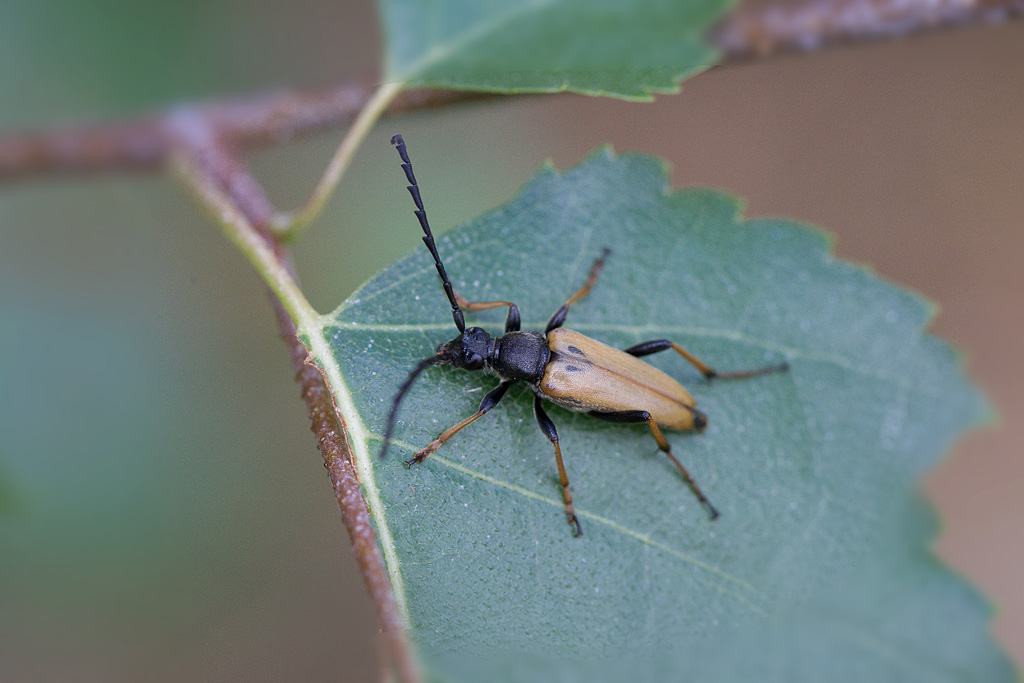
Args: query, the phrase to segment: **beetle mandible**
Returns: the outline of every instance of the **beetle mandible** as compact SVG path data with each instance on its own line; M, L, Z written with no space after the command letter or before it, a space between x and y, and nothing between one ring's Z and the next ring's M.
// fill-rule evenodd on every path
M574 537L582 534L559 444L557 429L542 407L544 401L606 421L622 423L647 423L660 449L671 460L713 521L719 514L687 470L673 454L661 428L677 430L704 430L708 419L684 387L668 375L638 358L672 348L709 380L716 378L749 378L789 369L785 362L752 370L725 373L717 372L675 342L665 339L646 341L620 351L562 326L571 306L590 293L611 250L606 248L594 262L586 283L553 314L544 331L520 330L520 311L516 304L508 301L470 302L455 292L438 254L403 137L396 134L391 140L400 155L426 245L434 259L459 335L450 341L439 345L434 355L419 362L396 393L387 421L381 456L386 454L401 402L417 377L429 366L446 364L468 370L484 370L499 377L501 383L485 395L477 412L443 432L405 464L417 465L451 439L454 435L490 411L516 382L525 382L534 393L533 412L545 437L552 443L568 521ZM479 327L466 327L462 311L479 311L503 307L508 307L503 336L493 337Z

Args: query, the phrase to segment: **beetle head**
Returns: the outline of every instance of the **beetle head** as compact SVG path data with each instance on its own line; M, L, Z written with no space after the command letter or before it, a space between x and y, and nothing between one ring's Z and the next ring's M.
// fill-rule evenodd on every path
M480 370L486 366L492 342L490 335L484 330L478 327L467 328L467 329L454 339L440 345L437 349L437 356L447 358L447 362L454 366L468 370Z
M481 328L473 327L462 332L454 339L438 346L436 355L420 361L410 373L394 398L386 425L381 453L382 458L387 452L401 402L415 381L425 369L433 365L448 364L468 370L480 370L487 365L490 352L493 348L493 342L489 334Z

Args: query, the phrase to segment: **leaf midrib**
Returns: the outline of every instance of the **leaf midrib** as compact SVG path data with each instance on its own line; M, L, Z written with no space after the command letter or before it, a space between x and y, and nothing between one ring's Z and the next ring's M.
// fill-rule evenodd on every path
M372 460L369 452L368 433L360 411L356 408L354 398L346 382L340 365L330 349L330 345L324 333L328 326L324 324L325 318L321 316L318 321L300 329L300 337L305 336L310 340L308 345L312 362L319 363L336 408L343 421L342 428L350 447L359 480L369 512L375 523L377 534L391 583L394 600L407 628L411 623L403 579L396 546L388 524L384 506L374 477Z
M390 79L397 81L411 81L459 51L476 42L498 33L513 22L532 12L539 13L554 4L555 0L534 0L518 5L503 13L496 15L489 21L480 22L469 30L455 36L451 40L432 43L429 49L424 52L420 59L412 63L404 72L399 74L391 73Z
M943 395L918 384L906 377L885 374L835 353L823 353L797 347L760 340L735 331L715 328L662 325L635 325L608 323L581 323L566 325L571 329L580 331L629 333L640 335L674 335L705 338L740 343L778 353L786 357L789 361L802 360L829 364L864 377L875 379L914 393L934 399L942 399ZM340 329L404 333L452 330L452 323L376 324L331 320L324 326ZM543 329L547 322L522 322L522 329Z

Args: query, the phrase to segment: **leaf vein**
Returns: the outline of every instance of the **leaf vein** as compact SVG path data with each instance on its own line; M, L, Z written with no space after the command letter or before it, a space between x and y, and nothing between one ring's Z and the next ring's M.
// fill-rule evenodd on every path
M657 325L637 325L602 323L574 323L568 327L581 332L619 332L639 335L667 334L727 340L746 344L779 353L791 361L801 359L830 364L859 375L883 381L930 398L938 399L944 397L941 393L916 384L907 378L878 372L866 368L838 354L813 351L783 344L755 339L739 332L712 328ZM433 330L448 330L452 327L450 323L376 324L331 320L328 324L339 329L390 332L423 332ZM522 329L542 329L546 323L531 322L522 324Z
M612 529L643 544L671 555L696 568L707 572L726 582L743 588L761 597L765 597L754 585L719 568L654 539L648 534L641 533L611 519L576 506L576 513L580 516ZM493 477L437 455L432 455L431 460L471 477L515 493L529 499L544 503L560 509L564 506L563 502L515 484ZM695 575L694 579L713 588L722 594L732 597L759 615L764 616L768 613L750 598L737 591L732 590L718 582ZM415 453L418 449L410 444L397 439L392 439L391 443L395 446ZM382 440L382 435L367 433L369 439Z

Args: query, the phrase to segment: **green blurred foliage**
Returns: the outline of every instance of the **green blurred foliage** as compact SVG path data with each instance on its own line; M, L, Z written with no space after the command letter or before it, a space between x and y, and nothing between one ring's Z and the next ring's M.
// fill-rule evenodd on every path
M264 289L243 259L173 181L156 176L47 180L4 185L0 190L0 453L5 508L0 522L0 680L60 680L301 679L322 677L344 656L355 679L370 678L375 668L373 617L362 590ZM285 9L272 3L7 3L0 11L0 130L125 116L190 97L224 96L273 87L355 78L376 61L372 7L310 2ZM346 193L366 199L343 210L335 200L298 255L316 300L328 311L387 260L414 246L415 238L395 243L373 213L405 191L379 192L372 162L356 168ZM338 139L328 135L256 158L256 170L281 201L299 201ZM452 211L469 213L485 208L452 200ZM480 175L455 168L452 182ZM392 154L385 137L379 155Z

